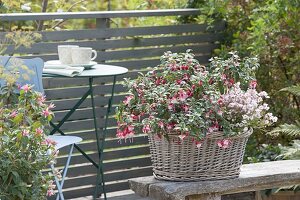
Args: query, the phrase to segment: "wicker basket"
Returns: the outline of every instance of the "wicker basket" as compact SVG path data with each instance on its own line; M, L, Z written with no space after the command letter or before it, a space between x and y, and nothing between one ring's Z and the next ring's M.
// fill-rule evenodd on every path
M203 142L200 148L196 147L195 141L194 143L191 137L186 137L181 144L177 135L170 135L169 140L163 138L159 139L154 136L156 135L149 135L150 150L154 176L158 179L177 181L190 181L209 180L230 179L238 177L242 163L246 144L249 137L252 133L252 130L251 130L241 135L230 138L231 142L230 146L225 149L221 148L217 145L217 141L224 138L221 132L210 134Z

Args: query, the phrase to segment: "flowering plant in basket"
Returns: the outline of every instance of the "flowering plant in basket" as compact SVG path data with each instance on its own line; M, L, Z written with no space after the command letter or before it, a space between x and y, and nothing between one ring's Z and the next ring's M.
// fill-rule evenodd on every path
M122 138L132 137L136 132L141 131L146 133L168 138L170 134L176 134L180 140L184 140L188 136L192 137L197 146L201 146L201 142L206 136L214 133L220 131L224 134L224 140L217 141L219 146L225 148L229 145L231 139L225 139L237 135L242 134L252 127L261 128L276 122L277 118L268 112L269 107L264 101L265 98L269 98L266 92L258 92L256 89L257 83L254 76L254 72L259 66L257 58L250 58L240 59L234 52L226 61L216 57L210 60L210 67L206 67L199 64L192 53L189 50L185 53L178 53L166 52L161 58L161 64L145 74L141 74L136 80L125 79L125 84L129 89L129 94L118 108L117 113L118 126L117 137Z

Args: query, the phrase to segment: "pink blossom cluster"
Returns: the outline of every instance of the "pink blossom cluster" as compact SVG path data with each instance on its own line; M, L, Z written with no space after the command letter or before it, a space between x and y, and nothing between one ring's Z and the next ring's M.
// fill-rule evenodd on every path
M268 94L265 91L259 92L255 89L257 84L256 81L251 81L248 89L245 91L240 88L240 84L239 82L233 85L233 87L225 94L221 96L224 112L225 118L231 121L231 126L235 129L242 131L246 131L250 127L263 127L271 125L277 121L277 117L273 116L273 114L268 112L269 108L268 104L264 103L264 99L269 98Z

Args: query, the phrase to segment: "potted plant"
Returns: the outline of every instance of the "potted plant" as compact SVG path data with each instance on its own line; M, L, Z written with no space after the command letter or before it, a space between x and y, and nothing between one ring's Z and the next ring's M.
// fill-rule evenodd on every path
M237 177L242 163L245 146L248 138L252 132L252 128L262 128L274 122L278 119L268 112L269 107L263 100L268 97L267 92L260 92L256 90L257 83L254 76L255 71L259 65L257 58L249 58L241 59L233 52L228 59L224 60L216 57L211 59L209 69L199 64L189 49L186 53L178 53L166 52L161 58L161 64L157 67L145 74L141 74L136 80L125 79L125 84L129 89L129 94L117 109L117 118L118 124L117 137L124 139L132 137L137 132L147 133L149 138L152 164L155 177L160 179L184 181L222 179Z
M47 173L42 171L48 168L50 164L54 162L57 154L54 148L54 142L46 138L47 128L52 117L51 107L52 109L54 104L46 105L45 98L41 93L34 91L30 85L18 85L17 81L20 75L15 71L8 70L4 66L0 66L0 79L2 84L0 88L0 200L39 199L45 199L46 195L50 196L54 194L54 175L59 175L58 172ZM22 65L23 69L26 67Z

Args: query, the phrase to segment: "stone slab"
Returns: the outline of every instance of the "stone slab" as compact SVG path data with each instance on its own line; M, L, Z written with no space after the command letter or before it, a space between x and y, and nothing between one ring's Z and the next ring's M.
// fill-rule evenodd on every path
M226 180L210 181L188 182L177 182L157 180L152 177L145 177L133 179L130 180L130 187L138 194L144 196L149 196L154 199L161 200L184 200L186 197L191 196L195 199L195 195L212 194L217 194L219 195L235 193L251 191L256 191L266 189L292 185L300 183L300 160L288 160L284 161L277 161L243 165L241 168L241 172L239 178Z

